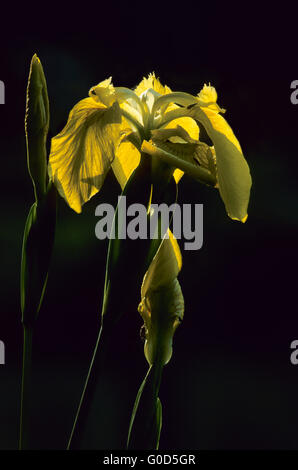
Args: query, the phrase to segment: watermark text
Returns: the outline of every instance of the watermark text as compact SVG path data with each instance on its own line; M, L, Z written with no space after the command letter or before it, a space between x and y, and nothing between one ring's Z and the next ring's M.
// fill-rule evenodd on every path
M293 365L297 365L298 363L298 340L293 340L291 343L290 348L293 350L290 356L290 361Z
M136 203L126 206L126 196L118 197L117 215L114 219L115 213L115 208L110 204L101 204L96 207L95 215L101 219L96 223L95 232L96 237L101 240L108 238L113 239L117 238L122 239L128 238L132 240L139 239L146 239L169 238L168 228L171 224L173 233L176 239L185 239L184 250L199 250L203 244L203 204L183 204L182 206L176 203L169 206L166 204L151 204L149 211L144 205Z
M291 82L290 88L295 90L291 93L290 97L291 103L295 105L298 104L298 80L295 80Z
M5 87L4 82L0 80L0 104L5 104Z
M5 347L4 342L0 340L0 365L4 365L5 363Z

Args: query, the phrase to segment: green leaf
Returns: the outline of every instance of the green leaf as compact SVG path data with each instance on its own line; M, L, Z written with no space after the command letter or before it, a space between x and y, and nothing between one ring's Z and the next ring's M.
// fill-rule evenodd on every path
M46 286L55 233L56 219L56 189L51 183L44 198L39 202L33 204L29 212L26 223L24 232L22 252L21 271L20 287L21 291L21 301L22 321L24 325L31 326L36 318L40 308Z
M156 406L156 419L157 431L157 435L156 450L158 450L159 446L160 437L162 425L162 406L159 397L157 397Z
M163 367L159 362L150 367L138 391L134 405L131 417L127 442L127 448L132 449L158 449L162 424L162 410L160 401L158 395Z
M139 405L142 394L148 378L150 373L151 367L153 366L150 366L146 375L137 393L137 395L134 403L133 410L131 416L129 427L127 442L127 448L129 448L131 440L132 432L135 420Z

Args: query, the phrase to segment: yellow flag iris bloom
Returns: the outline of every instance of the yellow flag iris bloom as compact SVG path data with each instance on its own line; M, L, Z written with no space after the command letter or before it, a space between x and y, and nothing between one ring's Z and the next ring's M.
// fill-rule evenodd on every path
M246 220L251 184L250 172L239 143L232 130L220 113L225 112L217 105L217 93L213 87L205 85L196 96L182 92L172 92L170 88L161 84L154 74L150 74L148 78L144 78L135 90L113 86L110 78L91 88L88 97L76 104L70 113L66 126L52 141L49 162L49 175L56 185L59 192L76 212L81 212L82 205L100 190L108 170L112 168L117 179L123 189L132 171L139 165L141 151L148 154L148 158L157 158L166 163L171 169L177 183L184 172L203 183L217 187L230 217L243 222ZM199 125L204 127L213 144L212 147L200 141Z

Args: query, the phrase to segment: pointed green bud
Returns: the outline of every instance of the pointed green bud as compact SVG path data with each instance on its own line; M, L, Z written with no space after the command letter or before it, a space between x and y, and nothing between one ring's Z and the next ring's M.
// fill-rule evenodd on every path
M26 142L27 150L27 161L29 173L33 183L36 202L46 193L47 179L47 168L46 145L46 141L49 125L49 104L46 81L41 63L36 54L32 58L30 68L27 89L25 125Z
M22 252L21 271L21 301L22 321L25 326L32 326L38 314L42 301L47 282L50 260L52 252L55 234L56 218L56 189L51 182L44 197L39 203L35 202L30 209L27 219L24 232Z

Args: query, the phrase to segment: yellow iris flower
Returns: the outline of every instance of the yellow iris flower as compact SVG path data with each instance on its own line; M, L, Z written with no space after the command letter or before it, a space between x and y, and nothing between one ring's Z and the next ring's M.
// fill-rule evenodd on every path
M70 113L68 121L62 132L52 139L49 161L49 175L71 208L81 213L82 205L100 190L108 170L112 168L117 179L123 189L132 171L139 165L141 151L168 164L177 183L184 172L204 183L217 187L230 217L244 222L246 218L251 184L250 172L239 143L229 125L220 113L225 112L217 105L217 93L213 87L205 85L197 96L182 92L172 92L170 88L161 84L154 74L150 74L148 78L144 78L134 91L123 87L114 87L110 78L91 88L88 97L76 104ZM214 146L211 146L199 140L200 135L198 123L204 127Z
M170 88L161 84L154 74L150 74L134 90L113 86L110 78L91 88L88 97L80 101L71 111L65 128L52 141L49 163L49 174L61 195L76 212L81 212L82 205L100 190L108 170L112 169L122 189L139 163L142 152L155 162L161 161L168 170L167 177L173 175L177 184L185 172L194 178L218 189L229 217L246 222L251 183L250 172L238 141L225 119L220 115L225 111L217 105L217 94L215 88L205 85L196 96L182 92L172 92ZM144 350L146 358L151 366L157 361L163 365L171 359L173 335L184 314L184 300L177 276L181 268L182 260L177 241L169 230L169 238L164 238L143 280L139 310L145 323L146 338ZM204 127L214 145L210 146L200 140L200 125Z

